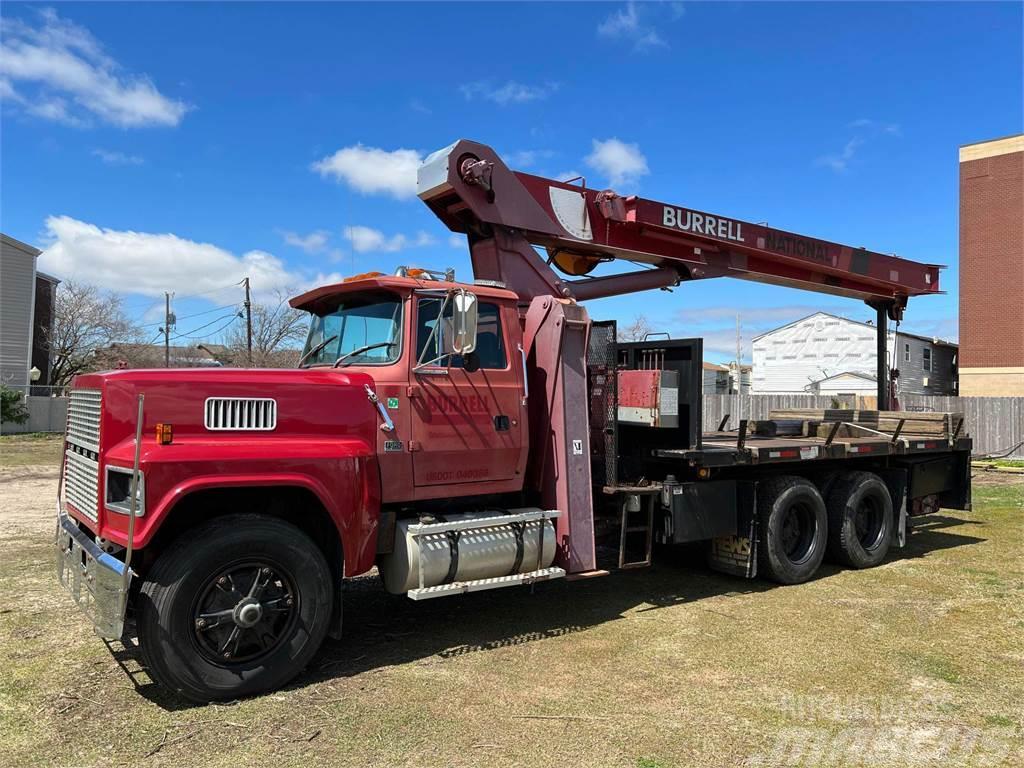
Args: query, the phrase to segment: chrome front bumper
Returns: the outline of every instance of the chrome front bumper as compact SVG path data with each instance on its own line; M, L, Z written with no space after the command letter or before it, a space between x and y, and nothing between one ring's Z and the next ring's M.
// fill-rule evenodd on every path
M128 591L133 573L123 562L101 550L68 516L57 500L56 563L59 581L82 611L91 619L96 633L102 638L119 639L123 632Z

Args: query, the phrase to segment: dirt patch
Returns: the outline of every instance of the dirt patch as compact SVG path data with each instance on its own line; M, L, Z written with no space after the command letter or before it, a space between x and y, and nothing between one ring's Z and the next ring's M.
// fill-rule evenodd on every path
M55 518L55 504L59 469L51 465L28 465L12 468L0 468L0 539L39 534L43 530L52 531Z

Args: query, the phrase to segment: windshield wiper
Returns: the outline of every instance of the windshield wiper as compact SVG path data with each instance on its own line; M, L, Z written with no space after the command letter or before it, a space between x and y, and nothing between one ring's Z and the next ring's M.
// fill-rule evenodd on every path
M301 367L304 362L310 357L316 354L326 347L329 343L338 338L337 333L324 340L314 347L312 348L303 355L298 362L298 367Z
M385 341L362 346L352 350L339 357L335 362L333 367L339 367L343 361L352 356L366 352L376 348L396 346L395 342Z

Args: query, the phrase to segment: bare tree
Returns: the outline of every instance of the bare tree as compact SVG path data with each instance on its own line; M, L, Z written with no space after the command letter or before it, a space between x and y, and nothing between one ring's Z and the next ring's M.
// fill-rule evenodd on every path
M641 341L653 330L644 315L637 315L630 324L622 327L618 331L618 340L624 342Z
M114 344L138 342L139 330L124 312L121 297L116 294L103 292L94 286L66 280L57 287L53 315L53 327L46 332L45 342L50 352L51 368L50 382L56 386L66 386L78 374L109 367L104 364L107 352Z
M306 338L308 326L308 315L289 306L286 292L278 292L276 300L266 303L253 303L251 310L252 318L252 365L259 367L294 367L298 360L302 343ZM226 342L231 351L231 358L234 365L247 365L246 329L244 321L234 324Z

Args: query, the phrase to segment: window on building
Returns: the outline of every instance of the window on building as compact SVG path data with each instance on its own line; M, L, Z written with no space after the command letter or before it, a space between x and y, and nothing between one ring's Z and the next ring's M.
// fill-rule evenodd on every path
M932 368L932 350L926 346L923 350L923 370L927 372L931 372Z
M911 348L909 343L905 343L904 348L904 362L910 363L911 359Z

